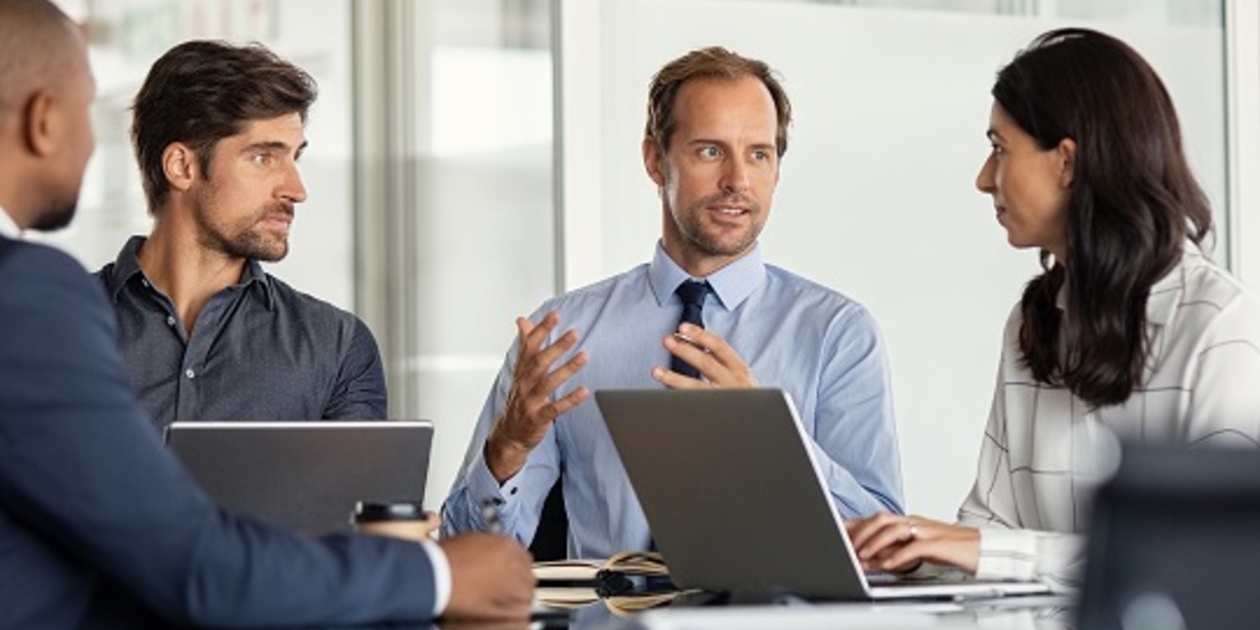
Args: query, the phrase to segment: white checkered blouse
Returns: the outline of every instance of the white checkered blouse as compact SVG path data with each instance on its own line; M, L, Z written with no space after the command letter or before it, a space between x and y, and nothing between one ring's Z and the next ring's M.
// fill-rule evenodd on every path
M1082 559L1082 532L1088 525L1087 511L1096 470L1106 469L1103 454L1113 435L1127 441L1260 446L1260 300L1229 274L1206 259L1198 247L1188 242L1181 263L1152 287L1147 310L1151 354L1144 385L1124 403L1094 410L1067 390L1037 382L1020 361L1018 333L1022 318L1017 305L1007 322L995 395L982 445L974 488L959 510L959 522L982 528L978 576L1044 580L1063 589L1076 584Z

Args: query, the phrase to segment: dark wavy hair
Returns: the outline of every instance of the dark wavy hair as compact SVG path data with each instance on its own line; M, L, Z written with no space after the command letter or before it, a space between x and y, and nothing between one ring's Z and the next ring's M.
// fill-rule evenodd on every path
M1069 137L1077 144L1067 214L1066 261L1051 261L1049 253L1042 251L1043 273L1028 283L1021 300L1023 323L1018 337L1022 360L1038 381L1064 386L1093 407L1122 403L1142 384L1149 342L1146 335L1146 307L1151 286L1179 262L1186 238L1198 244L1213 228L1208 200L1186 162L1178 119L1166 88L1149 64L1131 47L1113 37L1089 29L1067 28L1043 33L999 72L991 95L1012 119L1047 151ZM1067 288L1065 311L1058 310L1055 299L1066 282Z
M733 80L748 76L758 79L765 85L775 104L777 121L776 148L778 156L782 157L787 150L788 130L791 120L791 103L776 74L764 61L741 56L724 48L715 46L692 51L666 64L653 77L649 90L645 136L655 141L662 150L667 150L676 124L674 116L674 103L683 84L692 79L709 78Z
M157 213L171 190L163 169L162 154L173 142L184 142L196 153L201 170L208 173L214 148L218 141L241 132L247 122L298 113L305 123L309 107L317 97L316 82L307 72L282 59L260 44L237 46L223 42L199 40L178 44L154 63L133 104L132 138L150 211Z

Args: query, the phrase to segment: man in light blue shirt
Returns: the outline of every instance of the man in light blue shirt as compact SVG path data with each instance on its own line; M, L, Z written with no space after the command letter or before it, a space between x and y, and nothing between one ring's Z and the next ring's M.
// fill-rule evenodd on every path
M488 528L483 505L497 505L498 526L527 545L533 539L546 496L558 478L562 481L569 523L568 556L598 558L650 546L649 528L590 392L599 388L781 387L791 394L813 443L833 498L844 519L902 509L901 478L886 354L877 326L865 309L847 297L763 262L757 239L768 215L787 143L790 103L773 72L763 63L716 47L687 53L658 71L650 89L643 158L662 199L663 234L651 263L548 301L528 319L517 319L519 334L485 404L462 468L443 509L445 533ZM680 322L684 302L674 291L687 280L707 281L700 326ZM671 355L695 368L696 378L670 368ZM749 518L789 517L769 514Z

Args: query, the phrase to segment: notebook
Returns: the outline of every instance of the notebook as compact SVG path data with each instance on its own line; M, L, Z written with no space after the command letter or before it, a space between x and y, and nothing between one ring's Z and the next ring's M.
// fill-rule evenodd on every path
M357 501L423 501L433 433L431 421L315 421L311 422L176 422L167 427L164 439L211 498L228 511L253 515L300 532L321 533L350 530L349 517Z
M595 398L674 582L680 587L733 592L785 592L815 599L866 600L898 598L943 598L988 597L1049 592L1042 583L973 580L960 574L949 580L887 581L876 585L862 572L822 476L811 445L788 394L778 389L737 390L596 390Z
M1087 548L1085 578L1081 591L1079 629L1088 630L1107 628L1188 628L1209 630L1250 626L1255 618L1256 568L1260 559L1260 454L1256 449L1218 450L1126 445L1117 472L1097 493Z

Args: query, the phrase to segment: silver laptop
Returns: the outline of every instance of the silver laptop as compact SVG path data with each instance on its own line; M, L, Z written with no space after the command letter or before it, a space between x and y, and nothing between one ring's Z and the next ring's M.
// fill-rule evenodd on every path
M961 575L947 580L873 580L863 574L789 394L777 389L746 390L600 390L594 395L674 582L681 587L732 592L765 590L821 599L866 600L870 599L991 597L1049 592L1044 583L976 581Z
M433 433L431 421L315 421L311 422L177 422L168 426L164 435L169 446L212 499L229 511L253 515L300 532L321 533L349 530L349 517L357 501L423 501Z

